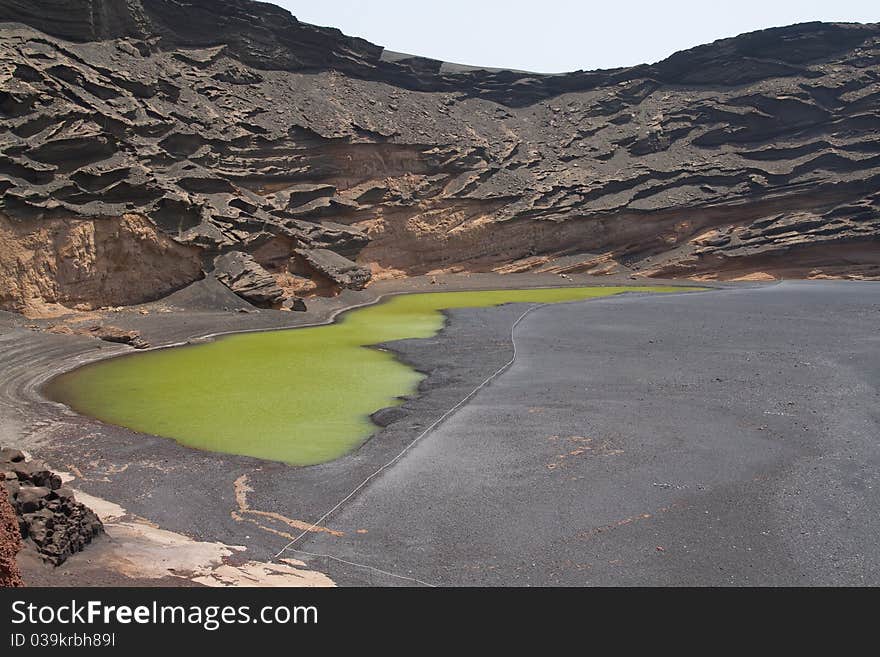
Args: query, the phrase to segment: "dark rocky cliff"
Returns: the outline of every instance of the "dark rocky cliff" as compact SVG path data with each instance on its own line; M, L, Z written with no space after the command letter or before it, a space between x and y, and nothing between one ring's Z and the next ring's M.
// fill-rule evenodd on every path
M335 30L308 25L270 4L203 0L0 0L0 270L2 307L29 311L135 302L163 295L230 261L217 256L240 250L252 257L234 259L239 289L257 289L263 302L365 282L367 272L352 267L347 258L381 276L456 270L625 272L640 276L742 277L880 276L880 25L811 23L756 32L682 52L656 64L611 70L548 75L467 67L393 53Z

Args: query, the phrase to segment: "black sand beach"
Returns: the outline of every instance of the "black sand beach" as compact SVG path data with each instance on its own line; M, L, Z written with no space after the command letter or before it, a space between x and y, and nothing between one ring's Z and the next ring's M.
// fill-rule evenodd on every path
M540 307L516 328L517 358L513 366L327 519L328 532L310 533L293 547L380 569L375 570L291 551L281 556L301 560L339 585L414 584L406 576L431 584L876 584L880 522L876 516L876 477L865 467L877 461L877 323L880 289L876 284L816 281L773 285L739 284L697 294L661 296L635 295ZM172 442L97 423L39 399L37 384L51 373L82 359L129 349L88 338L54 335L25 328L30 322L8 314L2 318L2 443L17 443L75 478L71 485L168 530L201 541L246 547L230 559L265 562L511 357L510 327L526 305L451 311L447 328L435 338L390 344L402 358L430 374L419 397L405 402L402 414L355 453L328 464L304 468L188 449ZM234 301L220 296L204 309L162 313L157 308L186 308L186 297L111 315L114 326L138 329L154 346L220 331L287 326L322 321L338 310L402 288L391 282L313 304L308 313L234 313ZM471 277L407 281L404 288L415 291L559 284L559 277ZM126 582L132 574L106 572L97 557L100 543L61 566L67 584ZM153 583L190 583L194 578L182 572ZM31 577L44 577L33 562Z

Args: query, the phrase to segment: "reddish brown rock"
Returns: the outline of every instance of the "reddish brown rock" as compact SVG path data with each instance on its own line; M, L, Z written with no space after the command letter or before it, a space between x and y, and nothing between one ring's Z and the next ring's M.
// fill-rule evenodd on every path
M143 339L138 331L134 330L125 330L113 326L97 325L88 328L86 332L91 335L99 339L109 342L125 344L133 347L137 349L144 349L150 346L148 342Z
M21 538L19 528L19 522L9 500L6 490L0 485L0 587L19 587L24 586L16 561L16 556L21 545ZM4 477L0 472L0 483L1 485Z

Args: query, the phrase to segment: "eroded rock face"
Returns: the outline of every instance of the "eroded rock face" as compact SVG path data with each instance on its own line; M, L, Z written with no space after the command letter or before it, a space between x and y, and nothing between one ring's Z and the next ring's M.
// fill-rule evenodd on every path
M88 310L98 307L128 305L160 298L199 279L202 275L201 257L198 249L179 244L142 215L127 214L119 217L22 219L0 214L0 308L35 315L53 314L67 309Z
M287 295L335 291L304 280L288 265L298 251L330 250L383 276L458 270L628 272L644 275L726 277L781 271L794 276L849 275L879 277L876 192L880 186L880 26L812 23L758 32L684 51L654 65L552 76L466 67L394 53L337 31L305 25L275 6L248 2L144 0L122 3L80 0L81 12L44 0L0 0L0 29L0 203L5 214L35 232L44 222L138 214L176 244L201 251L207 262L230 251L251 254ZM14 309L52 296L39 286L1 303Z

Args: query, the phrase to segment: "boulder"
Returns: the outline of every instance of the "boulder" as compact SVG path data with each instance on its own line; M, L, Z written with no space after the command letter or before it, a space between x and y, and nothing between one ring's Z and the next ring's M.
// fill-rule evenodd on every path
M92 539L103 531L103 524L92 510L75 500L73 490L63 485L60 476L50 470L44 462L35 459L30 461L19 461L10 464L11 470L0 474L0 502L11 502L16 537L30 540L42 557L54 565L60 565L72 554L83 549ZM4 577L2 570L4 555L10 551L4 545L5 538L0 527L0 585ZM0 507L0 516L4 510Z
M44 462L37 460L32 460L25 462L17 462L12 464L11 470L15 477L20 482L27 482L35 486L43 486L54 490L60 488L62 484L61 478L57 474L52 472Z
M32 514L37 511L46 504L51 493L50 488L39 486L28 486L20 488L14 500L16 509L21 515Z
M307 311L306 305L303 299L299 297L288 297L282 304L282 309L299 312L303 312Z
M42 479L49 476L51 473L45 463L35 459L28 461L23 461L12 463L10 469L20 481L33 482L35 477Z
M336 285L342 288L348 288L358 290L363 289L370 280L372 275L369 269L360 265L337 253L326 249L297 249L295 253L309 269L332 281Z
M0 463L16 463L23 462L25 459L24 453L18 449L8 448L0 448Z
M8 479L4 481L3 480L1 489L5 489L6 493L10 499L14 497L18 492L21 487L20 482L16 479ZM2 494L2 490L0 490L0 494Z
M73 491L70 487L66 486L60 486L55 492L58 497L63 500L74 500L74 495Z
M35 486L46 487L53 491L58 489L61 487L62 483L61 477L56 473L46 470L41 470L33 476L31 480Z
M371 414L370 418L375 424L381 427L386 427L395 422L407 416L407 411L398 406L392 406L383 408Z
M104 341L129 345L137 349L149 348L150 344L142 338L139 332L135 330L125 330L114 326L94 325L88 329L88 334Z
M216 278L233 292L250 303L260 306L270 305L277 302L284 296L284 292L278 285L274 277L270 274L249 254L239 251L234 251L218 256L214 261L214 273Z

